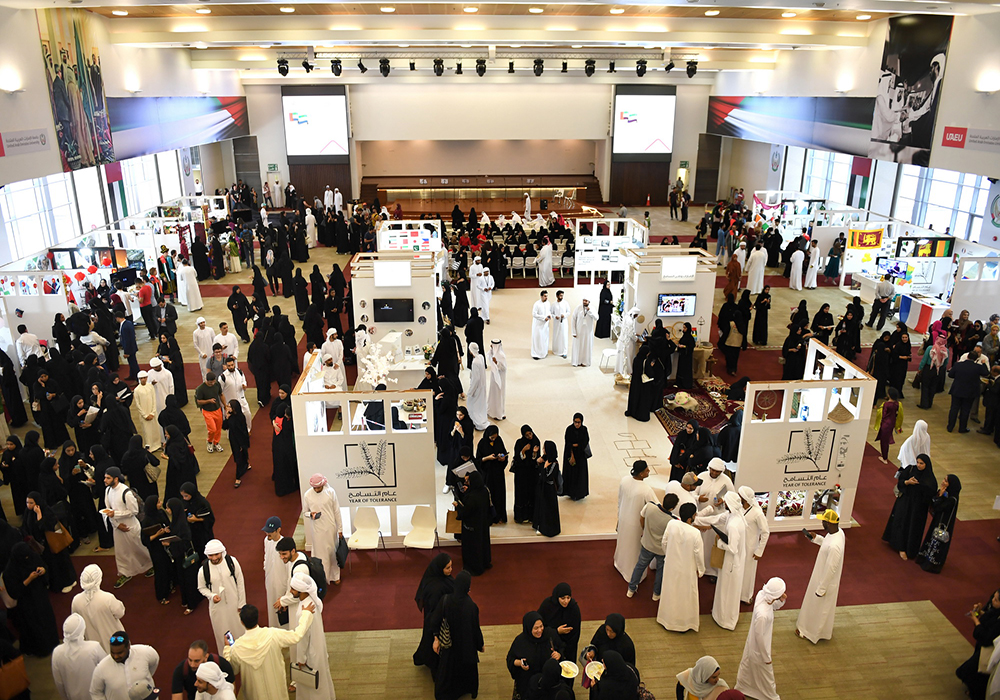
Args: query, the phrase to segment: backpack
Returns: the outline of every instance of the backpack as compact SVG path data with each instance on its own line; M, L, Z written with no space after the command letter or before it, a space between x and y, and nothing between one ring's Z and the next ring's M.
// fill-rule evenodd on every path
M210 590L212 590L210 572L210 561L206 559L202 565L202 570L206 586ZM226 554L224 558L231 574L235 579L235 568L232 557L230 555Z
M328 581L322 560L316 557L307 556L305 560L298 560L293 564L291 575L294 576L294 570L296 566L304 564L308 567L309 575L317 586L317 596L320 600L324 599L328 588Z

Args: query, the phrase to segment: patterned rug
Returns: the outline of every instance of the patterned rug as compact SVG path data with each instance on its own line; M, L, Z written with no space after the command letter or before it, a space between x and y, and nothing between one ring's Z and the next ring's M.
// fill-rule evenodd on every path
M690 409L671 408L663 407L654 412L668 434L672 437L678 434L690 419L698 420L700 426L707 428L715 435L725 426L729 416L736 410L743 407L743 401L730 401L725 397L730 385L719 378L713 376L695 380L695 386L687 393L698 402L697 406ZM665 392L664 403L673 398L676 389L670 388Z

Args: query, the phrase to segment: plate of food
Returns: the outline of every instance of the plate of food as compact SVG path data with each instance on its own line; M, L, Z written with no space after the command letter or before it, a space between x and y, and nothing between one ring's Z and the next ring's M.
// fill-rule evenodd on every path
M588 678L592 680L599 680L605 670L605 666L602 662L596 661L592 661L585 667L585 672Z
M719 398L721 397L721 393L717 391L710 391L709 393L711 397L715 398Z
M562 661L560 664L562 677L567 678L576 678L580 672L579 666L575 663L571 661Z

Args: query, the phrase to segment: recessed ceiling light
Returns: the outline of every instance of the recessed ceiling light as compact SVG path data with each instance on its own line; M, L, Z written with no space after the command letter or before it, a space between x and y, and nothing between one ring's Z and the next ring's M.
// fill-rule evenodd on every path
M264 49L269 49L273 46L270 44L261 44L260 43L259 48Z
M783 12L780 17L787 18L793 18L797 16L797 13L793 12Z
M720 10L707 10L705 13L706 16L716 16L720 14Z
M625 10L622 8L612 8L608 11L612 14L617 15L623 14Z
M856 15L856 19L862 21L871 19L871 15L867 14Z
M280 7L279 10L284 13L293 13L295 12L295 8L293 7Z
M469 6L471 7L465 7L464 6L463 11L467 13L474 13L478 12L479 7L473 7Z
M401 45L396 45L400 48L407 48L411 45L407 44L399 44Z
M459 46L462 48L472 48L473 45L469 44L463 44Z
M510 45L510 48L521 48L521 45Z
M543 8L536 7L532 7L527 10L531 13L535 14L539 14L544 12Z
M112 14L116 16L126 16L129 14L128 11L120 10L114 10L113 9Z
M384 7L380 7L380 11L384 13L394 13L396 10L396 8L391 6L382 6Z
M201 14L211 14L212 10L207 8L200 8L196 10L196 13Z
M572 45L571 48L575 49L579 49L583 48L583 45Z

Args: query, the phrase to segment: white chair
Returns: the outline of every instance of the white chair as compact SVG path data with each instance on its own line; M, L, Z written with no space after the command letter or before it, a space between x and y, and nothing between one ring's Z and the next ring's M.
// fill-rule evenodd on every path
M535 271L536 276L537 274L537 256L533 256L524 258L524 270L523 277L526 277L526 271L530 269Z
M404 538L403 542L404 548L411 547L423 549L432 549L439 545L436 517L433 509L429 506L423 505L416 507L411 518L411 525L412 529Z
M561 277L562 275L562 270L567 269L573 272L575 265L575 255L565 251L561 259L560 272Z
M380 530L380 522L374 507L366 506L358 508L354 518L355 531L347 542L351 550L376 550L376 571L378 571L378 551L379 543L384 551L385 549L384 539ZM353 560L350 567L353 569Z
M509 266L512 271L512 278L513 276L513 271L522 270L522 277L525 277L523 272L525 265L525 260L523 256L515 256L511 258L510 266Z
M606 362L611 358L617 358L618 353L617 348L607 348L602 351L602 356L599 365L600 368L606 368Z

